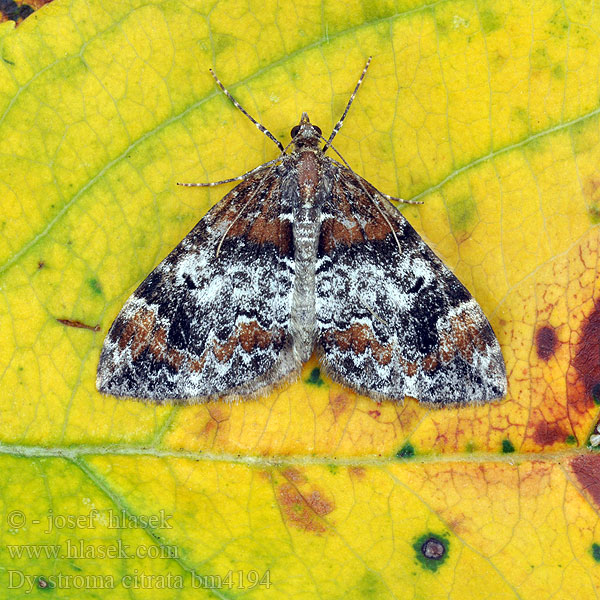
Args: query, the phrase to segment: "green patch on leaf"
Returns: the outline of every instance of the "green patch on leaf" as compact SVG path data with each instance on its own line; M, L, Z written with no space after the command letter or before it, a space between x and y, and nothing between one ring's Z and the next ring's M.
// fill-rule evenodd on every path
M538 46L531 54L531 62L532 68L538 70L542 70L549 69L550 65L550 61L547 49L543 46Z
M529 115L525 107L517 106L511 109L511 119L519 122L524 124L529 128Z
M366 21L370 22L382 19L388 17L390 13L394 8L389 2L377 0L362 0L362 6L363 14Z
M480 16L481 24L483 31L487 34L497 30L501 28L503 24L503 19L495 12L489 9L481 11Z
M476 216L477 206L473 197L469 196L463 196L463 197L452 199L448 202L448 214L453 232L465 232L474 221Z
M398 458L413 458L415 455L415 450L411 443L406 443L396 454L397 459Z
M307 383L318 386L322 386L324 383L323 379L321 377L320 369L318 368L314 368L311 372L306 380L306 384Z
M362 577L358 583L358 587L359 593L358 597L363 598L373 598L373 599L385 597L387 591L384 587L380 578L375 573L367 571Z
M235 45L235 38L230 35L226 35L219 33L215 33L213 32L211 36L211 46L214 53L218 55Z
M600 563L600 544L596 543L593 543L591 547L591 552L593 557L595 561Z
M556 64L552 69L552 74L555 78L563 80L565 76L565 72L564 65L560 64Z
M590 219L591 223L595 225L596 224L600 223L600 210L599 208L594 206L589 208L588 212Z
M564 39L568 33L569 27L569 22L565 15L564 11L557 11L553 17L553 18L549 20L547 27L548 32L552 37L560 39Z
M97 279L93 278L92 278L87 281L87 282L89 286L93 293L97 295L101 295L102 293L102 288L100 284Z
M502 453L513 453L515 452L515 448L511 441L507 439L502 440Z

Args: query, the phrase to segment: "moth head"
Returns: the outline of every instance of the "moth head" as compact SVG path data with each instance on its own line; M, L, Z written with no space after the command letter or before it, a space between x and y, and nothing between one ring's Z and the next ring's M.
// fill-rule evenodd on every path
M294 144L297 148L309 146L314 147L318 146L321 138L322 132L320 128L310 123L308 115L304 112L301 117L299 124L292 128L291 133L291 137Z

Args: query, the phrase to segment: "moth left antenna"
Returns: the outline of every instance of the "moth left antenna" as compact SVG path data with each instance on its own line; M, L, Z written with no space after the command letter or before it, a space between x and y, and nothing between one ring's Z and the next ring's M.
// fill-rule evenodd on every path
M324 152L330 147L331 143L341 128L352 103L365 76L368 68L372 59L370 55L365 66L353 92L349 100L342 116L336 124L330 136L322 150Z
M264 134L276 144L282 153L285 151L284 147L280 141L276 139L274 135L265 127L251 116L230 93L221 82L213 70L209 69L212 76L215 80L217 84L233 104Z

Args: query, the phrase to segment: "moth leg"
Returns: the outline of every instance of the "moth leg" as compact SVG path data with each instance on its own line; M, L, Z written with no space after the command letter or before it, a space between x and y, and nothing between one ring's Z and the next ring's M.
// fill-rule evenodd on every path
M378 192L382 196L389 201L394 201L406 204L411 204L415 205L424 204L424 201L408 200L402 199ZM349 170L352 170L350 166L344 158L334 146L330 144L330 148L335 152ZM366 193L370 196L370 194Z
M177 182L177 185L181 186L190 187L211 187L231 182L244 180L252 176L258 172L262 169L270 166L276 163L281 160L281 156L266 163L262 164L255 168L239 176L215 182L197 183L187 183Z
M410 200L408 200L391 196L386 194L380 194L389 201L393 201L405 204L417 205L424 204L424 201Z

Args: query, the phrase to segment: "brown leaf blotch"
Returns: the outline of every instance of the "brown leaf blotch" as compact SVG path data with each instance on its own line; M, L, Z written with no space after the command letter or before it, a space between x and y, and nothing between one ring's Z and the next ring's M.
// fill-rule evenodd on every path
M550 326L543 326L537 330L535 337L536 350L538 357L547 362L555 353L558 343L558 339L554 328Z

